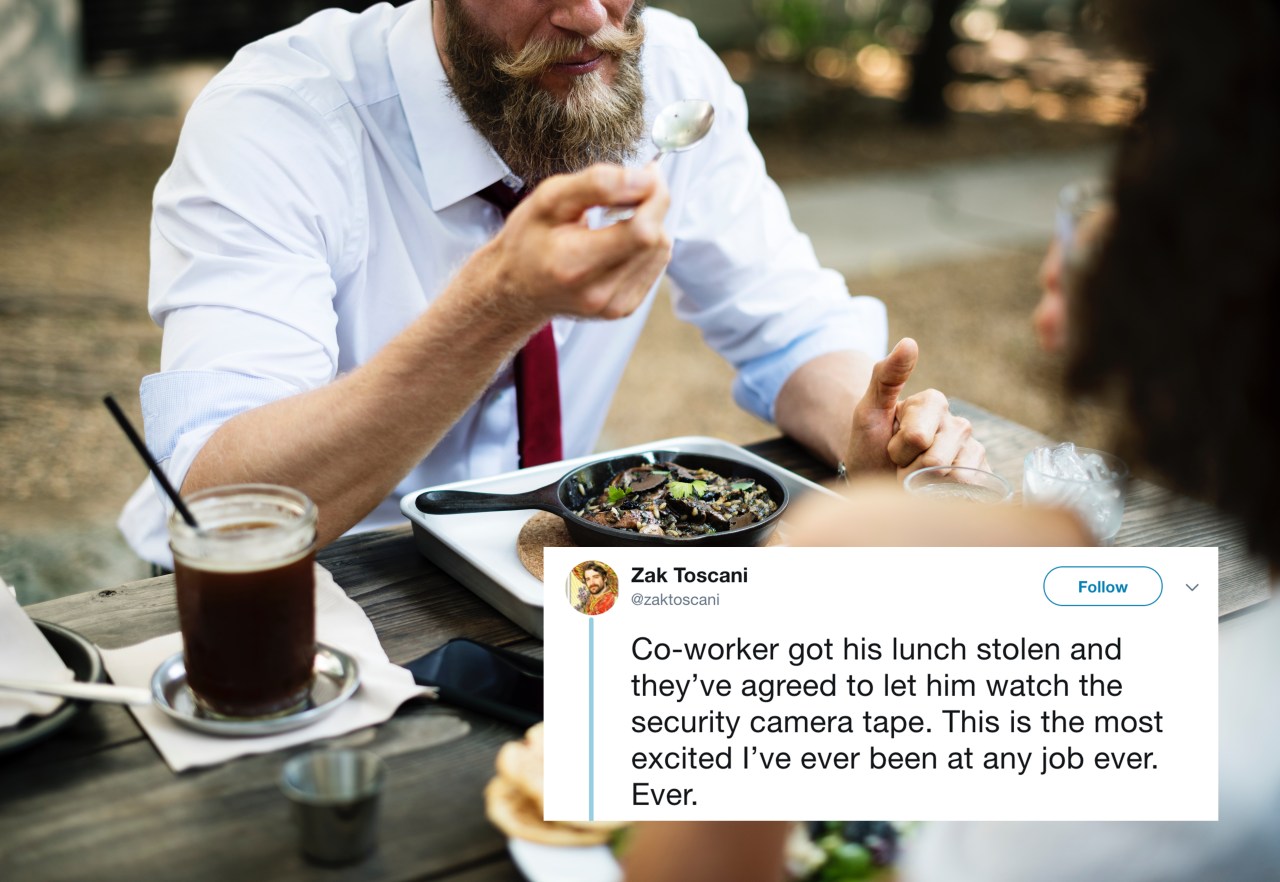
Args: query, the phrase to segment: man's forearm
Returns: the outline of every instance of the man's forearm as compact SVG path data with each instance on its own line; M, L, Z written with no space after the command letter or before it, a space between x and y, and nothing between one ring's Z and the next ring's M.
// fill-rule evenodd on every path
M671 243L662 226L670 196L656 170L597 165L578 173L544 180L508 217L501 232L471 257L427 311L360 368L326 386L243 413L220 427L193 462L183 489L246 481L262 481L294 486L311 496L320 509L320 542L335 539L371 511L436 444L483 391L500 365L555 314L610 319L630 315L643 301L670 259ZM580 222L592 205L636 204L636 214L626 223L593 230Z
M820 356L804 364L791 375L780 391L775 406L775 420L781 430L833 465L846 457L854 408L867 389L874 360L862 353L843 351Z
M365 365L327 385L238 415L217 430L194 460L183 485L184 492L228 483L265 482L297 487L313 499L320 510L319 537L321 545L341 535L373 509L432 448L483 391L499 367L542 322L542 318L501 308L481 260L465 267L431 307Z

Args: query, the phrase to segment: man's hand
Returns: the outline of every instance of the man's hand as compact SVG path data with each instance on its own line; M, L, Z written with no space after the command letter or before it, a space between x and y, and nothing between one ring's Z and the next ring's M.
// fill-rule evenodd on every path
M867 391L854 409L852 432L845 464L850 471L869 472L895 470L899 477L923 467L942 465L956 465L988 468L983 446L973 438L969 421L951 414L946 397L933 388L900 400L900 395L918 360L918 347L914 340L906 338L899 342L886 358L875 365Z
M670 198L655 169L630 170L601 164L578 174L548 179L512 212L500 234L468 260L430 306L363 365L326 385L242 413L219 428L193 462L182 489L186 492L219 484L267 482L297 487L313 499L320 510L319 541L322 545L342 534L383 501L405 474L429 452L484 390L499 367L540 327L557 314L618 318L634 312L665 267L672 247L661 226ZM589 230L582 219L588 207L637 202L635 218L606 229Z
M538 321L561 315L617 319L631 314L641 303L670 260L672 244L662 225L669 205L669 191L655 167L631 169L608 165L597 165L576 174L555 176L543 182L512 212L501 232L481 254L489 263L501 310ZM583 215L592 206L635 203L636 213L630 220L594 230L587 227Z

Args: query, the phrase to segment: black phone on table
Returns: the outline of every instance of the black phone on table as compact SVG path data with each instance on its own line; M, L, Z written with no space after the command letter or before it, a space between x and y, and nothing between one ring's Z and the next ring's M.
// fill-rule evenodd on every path
M440 701L526 727L543 720L543 661L539 659L465 638L456 638L406 665L419 685L437 687Z

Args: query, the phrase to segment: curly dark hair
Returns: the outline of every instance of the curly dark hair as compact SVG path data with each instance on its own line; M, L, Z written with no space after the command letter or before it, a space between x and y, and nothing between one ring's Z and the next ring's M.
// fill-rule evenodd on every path
M1120 395L1132 423L1121 447L1176 485L1243 519L1251 546L1280 568L1280 467L1267 461L1280 435L1280 72L1280 5L1273 0L1225 0L1209 5L1177 0L1128 0L1110 8L1121 37L1148 63L1146 103L1123 141L1112 181L1115 210L1112 229L1072 303L1072 348L1067 381L1074 391L1114 391Z

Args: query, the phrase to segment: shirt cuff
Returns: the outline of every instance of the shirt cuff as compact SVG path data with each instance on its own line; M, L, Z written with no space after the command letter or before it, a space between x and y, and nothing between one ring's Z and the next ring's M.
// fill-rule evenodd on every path
M298 392L282 381L223 371L171 371L145 377L140 389L147 445L174 486L180 488L192 463L202 448L222 424L239 413ZM134 551L143 559L171 568L172 559L168 544L167 520L172 510L172 504L155 478L149 478L130 499L117 524Z
M216 428L240 413L294 394L300 390L278 380L224 371L169 371L144 377L140 392L147 444L156 459L162 462L172 457L180 440L190 433L204 431L207 439L210 427ZM182 475L169 475L177 487L185 475L185 468Z
M821 328L798 337L782 349L744 362L740 367L732 389L735 402L744 409L771 423L775 422L776 399L781 389L797 368L817 357L838 351L858 351L878 360L883 358L887 350L887 324L883 302L871 297L854 297L852 301L854 314L843 320L829 323Z

